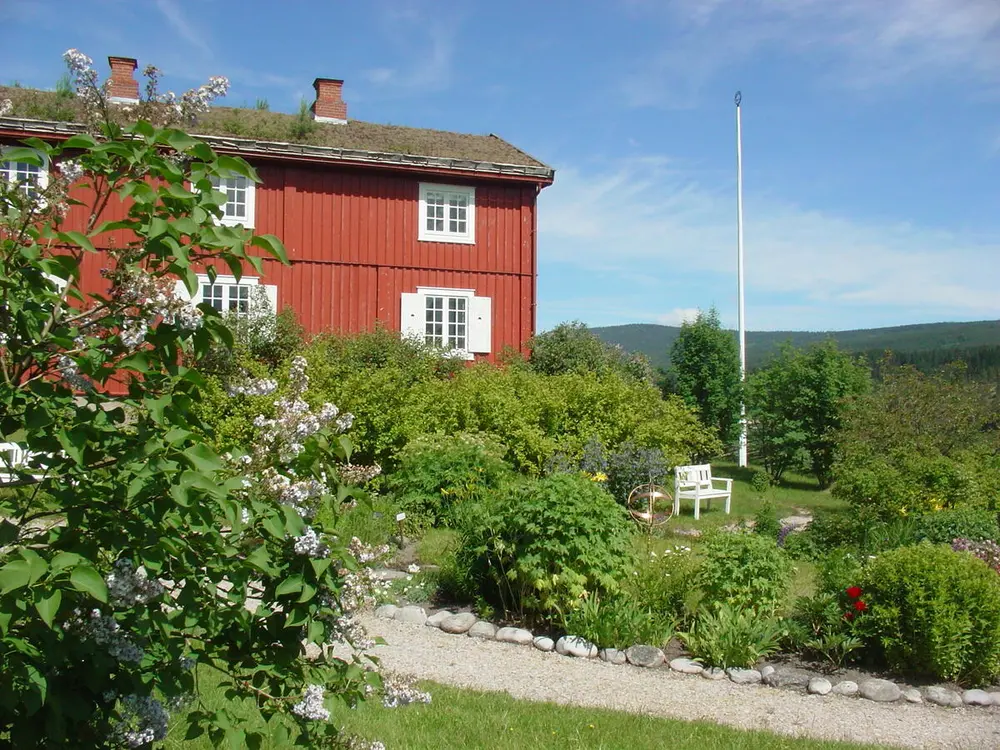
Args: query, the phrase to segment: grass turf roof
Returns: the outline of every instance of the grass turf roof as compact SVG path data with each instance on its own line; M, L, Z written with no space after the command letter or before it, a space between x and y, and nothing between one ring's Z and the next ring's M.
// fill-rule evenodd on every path
M314 122L309 115L297 115L247 108L213 107L189 130L195 134L230 136L252 140L293 143L385 153L457 159L540 168L547 166L495 135L475 135L394 125L386 125L352 120L340 125ZM78 123L82 119L79 103L74 95L19 87L0 87L0 100L10 99L13 107L11 117Z

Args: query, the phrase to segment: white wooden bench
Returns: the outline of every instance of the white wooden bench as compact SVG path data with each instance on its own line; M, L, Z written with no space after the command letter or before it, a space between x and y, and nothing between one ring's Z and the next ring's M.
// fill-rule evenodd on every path
M24 471L29 467L29 460L35 456L16 443L0 443L0 485L18 481L19 477L15 472L19 470ZM34 479L41 479L43 475L31 474Z
M706 507L710 507L711 499L725 499L725 513L730 514L731 505L732 479L712 476L710 464L699 465L681 466L675 467L675 475L673 509L673 515L679 515L681 499L692 499L694 503L694 517L697 521L700 517L700 505L702 500L706 500ZM716 487L716 483L724 483L724 488Z

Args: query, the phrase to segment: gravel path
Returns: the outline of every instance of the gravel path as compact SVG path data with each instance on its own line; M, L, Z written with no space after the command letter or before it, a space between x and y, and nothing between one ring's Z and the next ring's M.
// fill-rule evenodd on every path
M374 648L386 668L441 683L480 690L506 692L515 698L595 707L690 720L707 720L743 729L756 729L791 735L919 748L1000 748L1000 708L967 708L947 709L927 704L877 704L860 699L809 695L761 686L738 686L726 680L716 681L676 674L668 669L645 670L627 666L613 666L597 660L581 660L543 652L533 648L446 634L434 628L369 617L364 622L370 633L384 637L388 644Z

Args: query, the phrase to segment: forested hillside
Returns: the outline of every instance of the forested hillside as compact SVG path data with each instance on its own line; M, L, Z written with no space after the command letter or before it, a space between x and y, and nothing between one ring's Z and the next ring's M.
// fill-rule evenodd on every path
M828 339L834 339L841 349L861 354L874 363L882 359L887 351L892 351L895 361L912 364L925 371L959 359L966 361L971 375L978 378L1000 380L1000 321L981 321L977 322L923 324L882 328L822 332L772 331L747 333L747 351L748 369L752 370L760 366L786 342L799 347ZM668 367L669 353L680 327L649 324L632 324L622 326L600 327L591 329L603 340L621 345L625 350L644 353L655 367Z

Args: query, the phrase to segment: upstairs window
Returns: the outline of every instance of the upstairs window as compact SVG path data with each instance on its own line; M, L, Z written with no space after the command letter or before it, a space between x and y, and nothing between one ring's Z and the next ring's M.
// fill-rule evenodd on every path
M418 240L470 244L475 243L475 188L421 183L419 190L419 225Z
M212 177L212 183L215 189L226 195L226 200L223 206L223 215L221 222L227 225L242 225L248 228L253 228L255 221L255 183L240 174L229 177Z
M46 167L23 161L11 160L4 160L0 153L0 180L19 185L26 194L33 197L37 194L38 190L47 186L48 180L48 171Z

